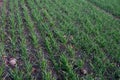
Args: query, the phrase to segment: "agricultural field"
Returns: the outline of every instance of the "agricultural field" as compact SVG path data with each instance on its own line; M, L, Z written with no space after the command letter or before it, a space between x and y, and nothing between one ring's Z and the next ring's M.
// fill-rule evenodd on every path
M108 0L110 1L104 0L88 0L93 3L97 6L101 8L107 12L115 16L120 18L120 5L119 7L120 3L120 0Z
M120 5L120 0L62 0L4 0L0 1L0 80L120 80L120 8L119 3Z

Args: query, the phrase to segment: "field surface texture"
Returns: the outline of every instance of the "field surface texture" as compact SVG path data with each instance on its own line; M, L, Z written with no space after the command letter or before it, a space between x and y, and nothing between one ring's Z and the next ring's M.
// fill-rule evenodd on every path
M0 1L0 80L120 80L120 0L4 0Z

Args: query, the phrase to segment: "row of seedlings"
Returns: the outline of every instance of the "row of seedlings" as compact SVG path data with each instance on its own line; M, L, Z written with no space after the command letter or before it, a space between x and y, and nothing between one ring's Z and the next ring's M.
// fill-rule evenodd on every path
M72 28L73 30L75 29L73 28ZM73 32L72 29L71 32ZM70 17L72 18L71 15ZM84 33L83 31L82 33ZM89 51L88 53L90 53ZM64 6L64 8L65 8L65 7ZM74 10L74 9L73 8L73 10ZM67 29L66 28L66 30L67 30ZM85 35L86 35L86 34L85 33ZM78 36L77 35L77 37L78 37ZM86 40L87 40L87 39L86 38ZM84 44L85 44L85 43L84 42Z
M73 70L77 71L76 70L80 73L81 73L80 69L83 67L84 63L82 62L84 61L79 58L77 58L75 57L76 53L76 49L73 44L73 42L70 42L73 40L73 36L72 35L74 34L70 33L70 31L71 29L71 32L76 32L72 30L74 30L76 29L72 27L70 23L68 24L70 24L68 28L70 28L70 29L69 31L66 27L68 26L67 22L65 20L61 20L65 23L63 24L60 23L59 26L57 21L53 21L52 17L56 17L55 14L59 14L57 16L62 19L61 15L60 17L60 11L59 13L60 9L59 11L55 11L60 8L56 7L59 5L53 2L52 4L51 2L51 5L45 5L47 6L47 10L44 10L47 17L50 23L50 25L52 25L51 29L52 28L55 30L52 30L53 32L54 37L56 37L57 41L61 43L60 44L63 46L60 48L65 48L66 52L65 53L69 59L68 58L70 65L71 63L71 65L73 69ZM67 30L68 34L66 34L66 31L61 30L63 29L68 30L68 32ZM52 8L53 7L57 8L56 9L52 9ZM67 18L67 20L70 20L70 18ZM50 14L51 14L53 16L51 17ZM53 6L51 7L49 6ZM60 5L59 7L61 7ZM65 7L64 9L66 9ZM49 15L48 13L49 11ZM79 69L77 69L78 67ZM62 16L62 13L61 14ZM58 24L55 24L56 23ZM59 27L61 28L58 28Z
M51 72L49 72L49 70L48 70L48 64L47 65L48 61L44 59L45 56L46 56L46 54L45 55L43 54L43 58L44 60L43 60L43 62L41 63L41 69L42 69L43 73L42 73L43 74L43 77L44 79L47 80L47 79L52 79L53 80L54 79L54 77L50 77L51 76ZM31 5L31 7L33 7L35 9L33 10L31 15L34 14L35 17L36 18L36 20L39 20L40 17L39 17L39 15L37 15L38 13L37 12L38 12L35 7L31 4L32 3L32 1L26 1L27 6L30 11L30 8L29 5ZM43 53L42 47L41 47L41 51ZM35 23L33 24L37 25L36 22L34 21ZM40 41L41 38L38 37ZM41 35L38 35L38 36L41 36ZM35 27L37 29L37 27ZM45 64L43 65L43 63ZM42 31L42 29L41 30ZM40 44L42 44L40 43ZM37 13L37 14L36 13ZM32 19L33 19L33 18ZM39 33L39 32L38 32ZM43 33L44 34L44 33ZM41 46L41 45L40 46Z
M61 54L59 53L59 46L58 46L59 44L56 43L56 40L54 39L52 32L50 30L48 26L49 24L47 24L45 25L44 22L41 23L42 25L45 29L44 31L47 31L45 33L47 33L47 36L45 35L43 37L45 37L45 40L46 42L45 43L46 43L46 47L47 47L47 49L51 56L52 59L51 59L54 65L56 66L56 69L59 69L59 67L62 67L60 66L61 65L56 63L57 60L54 60L55 58L54 56L58 56L58 54ZM70 75L66 75L69 76L69 79L71 77L75 79L76 76L74 75L74 72L73 73L70 65L69 66L67 61L67 57L65 57L64 53L63 55L60 55L61 57L60 58L64 58L64 59L60 59L62 61L62 60L65 60L63 62L65 62L65 67L63 66L65 68L68 70L68 73L65 74L70 74ZM38 15L41 15L41 14L39 14L40 12L38 11ZM43 13L45 15L46 13ZM45 18L41 16L42 18ZM55 54L53 54L54 52ZM43 31L42 31L43 34ZM59 71L59 70L56 70ZM37 6L36 6L37 7ZM40 18L41 19L41 18ZM41 20L42 21L42 20ZM39 27L38 28L39 28ZM45 36L46 36L46 37ZM58 53L58 54L57 54ZM64 77L65 77L65 76Z
M94 52L94 50L93 49L96 49L99 50L101 52L101 50L100 49L97 49L98 45L96 45L93 40L91 40L91 37L89 37L89 35L87 34L81 29L81 26L80 29L76 29L76 32L77 32L77 36L73 35L76 40L74 40L75 45L77 46L77 45L81 45L78 48L80 48L85 51L85 52L88 53L88 55L91 55L92 52ZM79 11L77 11L77 9L75 9L74 6L72 10L75 10L75 12L77 12L78 13ZM83 18L81 18L81 15L78 15L81 18L81 21ZM71 24L71 27L74 26L74 24ZM66 22L66 24L69 24L69 22ZM71 32L73 32L72 29L71 29ZM74 22L72 20L69 21ZM104 56L100 54L99 56L101 55L101 56ZM100 61L102 65L102 61ZM99 59L99 58L96 58L96 59ZM72 16L70 16L72 18ZM74 30L74 27L73 27ZM81 30L81 31L78 31ZM80 26L81 24L79 26ZM78 37L76 38L76 37ZM88 42L86 43L86 42ZM89 60L89 58L88 59ZM69 25L70 26L70 25ZM84 25L83 25L84 26ZM85 27L86 28L86 27ZM77 40L77 41L76 41ZM76 42L76 43L75 42ZM96 53L96 52L95 52ZM102 54L103 54L103 53ZM86 58L87 58L87 57ZM90 65L91 65L91 64Z
M4 42L5 40L5 35L4 31L6 22L5 23L6 19L6 12L5 14L6 10L7 1L5 0L3 1L3 5L1 9L0 23L1 28L0 26L0 35L1 33L0 38L0 46L1 44L0 49L0 58L3 59L3 58L5 54L5 48L4 50L5 46ZM3 63L4 61L5 60L0 60L1 64L0 62L0 79L4 78L3 77L3 75L5 67L5 63Z
M17 44L20 44L19 50L20 48L19 58L17 62L18 62L17 67L13 70L11 72L12 77L13 75L13 79L18 80L27 79L31 79L31 72L32 68L31 70L32 65L30 64L27 52L26 40L24 34L23 33L24 29L23 25L24 27L22 20L21 14L19 13L21 13L20 10L18 2L18 0L14 0L16 1L13 1L15 6L14 5L16 13L15 16L16 14L16 24L17 24L15 28L19 29L18 30L17 35L18 33L19 39L19 43Z
M34 46L34 47L37 51L37 54L35 55L37 59L36 58L39 69L43 69L41 70L42 72L39 71L40 74L41 72L43 76L41 77L46 80L51 79L52 79L51 74L50 76L51 73L46 70L47 66L47 63L45 59L44 58L42 53L43 53L38 41L39 40L37 36L36 36L34 23L31 18L29 14L29 11L25 4L25 1L23 0L22 4L24 4L24 13L26 21L28 25L28 28L30 32L32 39L33 42L32 42ZM41 75L38 75L39 78Z
M88 31L85 33L91 34L95 34L98 35L99 34L100 36L98 29L96 32L94 28L93 30L93 25L90 24L93 24L89 21L91 20L87 20L90 18L86 17L82 19L85 19L83 20L87 19L86 25L84 25L84 21L83 24L83 26L86 26L85 29L85 31ZM106 58L104 56L106 55L103 55L104 53L102 49L101 49L97 43L95 43L94 38L91 39L91 36L89 34L89 38L94 42L92 43L97 45L100 51L101 52L103 53L99 54L99 57L102 56L103 58L104 59ZM103 70L104 72L105 69L105 67L104 67L105 65L101 66L104 68ZM110 61L106 61L106 64L110 63L109 62ZM104 60L101 62L101 65L102 63ZM85 43L84 41L83 46ZM98 56L93 55L96 57ZM98 59L100 59L99 58L95 58ZM81 19L81 14L80 17ZM73 8L72 10L74 10ZM88 53L90 53L89 51ZM96 70L95 68L94 70ZM79 12L78 11L78 13L79 13ZM87 16L87 15L86 14L86 16ZM88 25L88 23L89 23L89 24ZM87 28L86 29L86 27L87 27ZM102 38L103 40L103 37ZM104 39L104 41L105 41L105 40ZM87 49L88 49L88 48L87 47ZM93 48L92 47L92 49L93 49ZM101 60L99 60L99 61L100 61ZM97 64L96 63L96 65L97 65ZM112 64L110 64L110 65L111 65Z

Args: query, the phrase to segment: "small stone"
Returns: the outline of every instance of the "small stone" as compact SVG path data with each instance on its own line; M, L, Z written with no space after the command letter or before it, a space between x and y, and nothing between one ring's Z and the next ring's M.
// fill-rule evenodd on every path
M81 69L82 74L86 75L87 74L87 70L85 69Z
M16 65L16 61L18 61L14 58L10 58L9 64L13 66L15 66Z

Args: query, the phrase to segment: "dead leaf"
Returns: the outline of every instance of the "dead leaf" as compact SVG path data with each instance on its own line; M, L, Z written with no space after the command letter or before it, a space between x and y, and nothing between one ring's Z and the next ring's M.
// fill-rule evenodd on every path
M32 69L32 73L34 73L38 70L37 69L33 67Z

